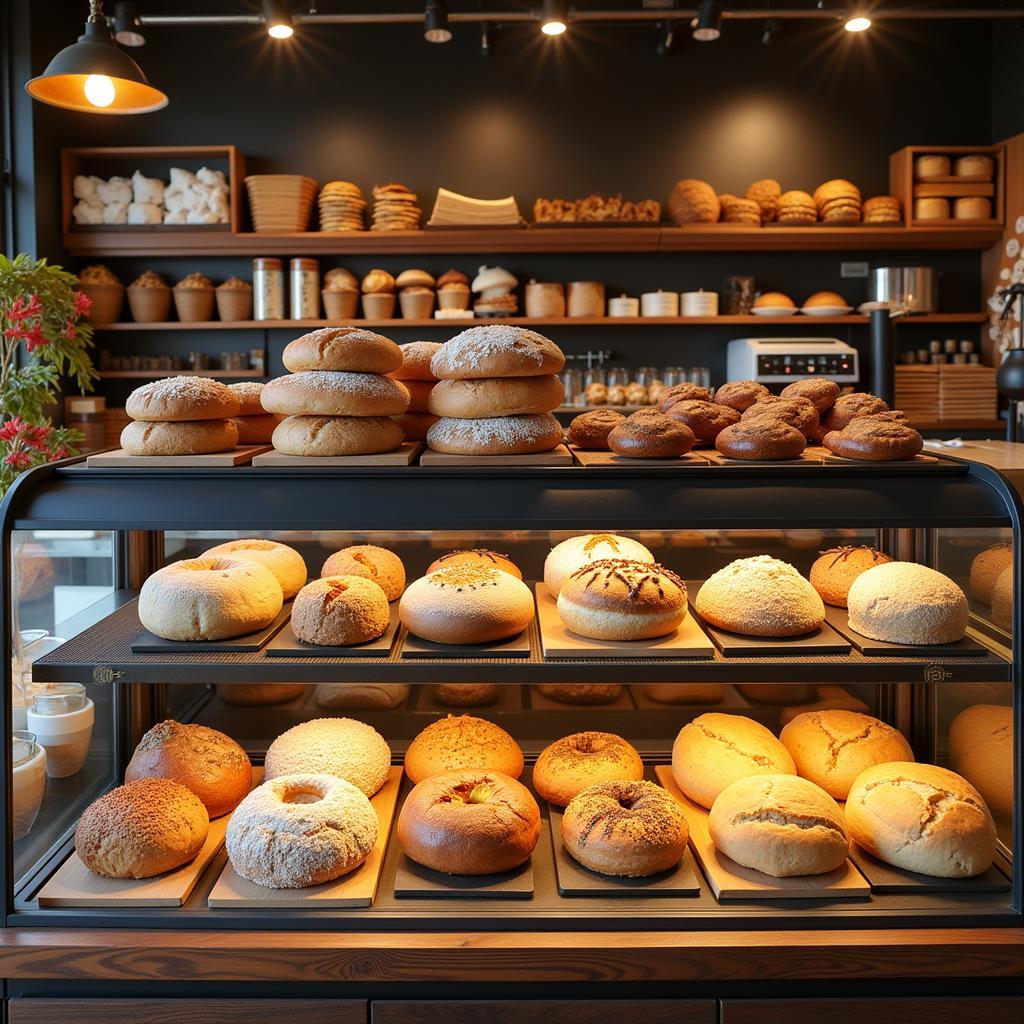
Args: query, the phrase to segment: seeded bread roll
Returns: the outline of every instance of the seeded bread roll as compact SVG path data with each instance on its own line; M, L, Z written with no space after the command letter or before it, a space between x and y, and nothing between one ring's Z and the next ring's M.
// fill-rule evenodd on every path
M948 731L951 767L963 776L980 792L993 814L999 819L1010 820L1013 813L1013 707L987 704L979 704L967 708L954 719Z
M300 641L321 646L343 646L364 643L381 636L386 631L390 621L390 610L388 600L382 588L375 582L362 576L336 575L319 579L303 587L293 601L291 617L292 632Z
M498 569L511 575L521 580L523 576L521 571L507 555L484 548L460 549L451 551L434 560L428 567L426 571L426 575L456 565L479 565Z
M265 385L261 398L264 409L269 412L295 416L379 417L400 414L406 411L410 400L409 391L403 384L388 377L368 373L311 370L276 378Z
M565 394L561 379L553 375L540 376L462 380L443 380L434 385L428 399L428 412L441 417L453 417L462 419L548 413L560 405Z
M190 422L167 422L133 421L125 425L120 436L120 447L129 454L141 456L168 456L205 454L229 451L237 445L239 433L234 421L229 419L209 419Z
M702 806L710 808L722 790L737 780L753 775L796 775L796 768L789 751L767 728L751 719L743 716L712 712L701 715L685 725L676 737L672 753L672 774L677 784L689 798Z
M439 380L462 380L484 378L535 376L558 373L564 366L565 358L560 348L551 340L532 330L503 324L470 327L445 343L431 360L431 371Z
M364 577L378 584L384 592L389 602L397 600L405 589L406 575L404 565L399 557L389 550L373 545L354 545L340 550L328 557L321 570L321 576L351 575Z
M734 561L708 578L697 593L695 607L699 615L712 625L742 635L772 637L796 636L811 632L819 627L824 619L824 604L814 588L789 564L768 556L757 556Z
M784 774L742 778L727 786L715 800L708 819L709 831L716 848L739 864L775 877L788 877L821 874L836 870L845 863L849 848L849 836L842 812L834 800L819 787L804 779Z
M1004 570L1012 566L1013 559L1012 546L1008 543L999 543L982 551L972 559L970 570L970 594L976 600L987 605L992 605L993 588L997 579Z
M270 570L280 584L284 600L290 600L305 585L308 575L306 564L298 551L284 544L263 538L243 538L220 544L203 552L200 558L227 558L255 562Z
M516 779L522 774L524 763L522 750L510 734L494 723L472 715L449 715L433 722L422 730L410 743L405 758L405 772L415 784L435 774L459 770L484 770L497 771Z
M227 385L210 378L180 376L153 381L134 390L126 401L125 411L130 418L138 421L177 422L227 419L239 415L241 406L238 398Z
M282 361L286 369L294 373L306 371L341 371L386 374L399 369L403 361L401 349L396 343L385 337L362 328L352 327L325 327L310 332L295 339L286 346L282 354Z
M449 454L484 455L526 454L550 451L563 442L564 431L556 418L548 413L465 419L447 417L439 419L427 432L427 444L432 450Z
M581 791L599 783L642 779L644 772L643 762L634 747L617 735L605 732L587 731L566 736L547 746L538 757L532 775L533 785L540 796L558 806L565 807Z
M843 546L825 550L812 565L809 576L811 584L826 604L846 608L849 587L857 577L874 566L891 562L890 556L870 546Z
M540 695L554 701L566 704L585 706L601 705L614 703L622 693L622 684L553 684L536 684L534 688Z
M890 562L867 570L855 579L848 592L849 626L857 632L873 639L900 644L935 644L956 642L964 635L969 615L966 597L957 584L940 572L920 564L905 562Z
M894 762L874 766L861 773L851 787L845 810L850 834L854 841L880 860L906 870L937 877L960 878L978 876L991 866L995 854L996 832L990 812L979 792L958 774L940 767L912 762Z
M792 755L798 774L816 784L837 800L845 800L856 777L865 769L873 765L893 761L914 761L913 750L898 730L874 717L848 710L824 710L802 713L783 727L780 739Z
M432 382L437 380L430 368L430 363L433 357L441 348L441 343L425 341L416 341L398 346L402 354L402 363L400 367L390 372L389 376L397 380L408 381L421 381Z
M655 560L650 551L640 542L627 537L605 533L579 535L566 539L555 546L546 556L543 575L545 584L553 597L557 597L566 578L581 566L603 559L626 559L654 564Z
M282 420L273 432L272 441L275 451L300 456L326 457L383 453L400 447L404 439L402 428L394 420L381 416L337 416L293 415Z

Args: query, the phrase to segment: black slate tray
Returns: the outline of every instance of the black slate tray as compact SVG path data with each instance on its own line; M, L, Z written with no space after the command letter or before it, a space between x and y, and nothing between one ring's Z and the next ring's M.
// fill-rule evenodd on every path
M923 645L899 644L876 640L866 637L852 629L849 624L847 609L830 606L826 606L826 622L840 634L849 640L860 653L870 656L887 656L905 657L909 656L930 657L983 657L989 654L989 650L977 641L968 636L952 643Z
M276 634L263 652L265 657L386 657L389 653L399 626L397 603L392 603L390 610L390 621L388 627L380 637L362 644L342 646L321 646L307 643L298 639L294 634L290 621Z
M291 602L287 602L273 622L262 630L242 636L218 641L176 641L164 639L156 636L147 630L142 630L132 642L131 649L134 654L197 653L250 653L260 651L269 640L289 621L291 612Z
M983 874L970 878L942 878L925 875L898 868L880 861L855 843L851 843L850 858L870 884L872 891L878 893L903 894L946 893L978 893L1007 892L1011 889L1009 879L993 864Z
M483 658L487 659L504 657L513 658L528 658L531 653L529 627L520 634L508 640L482 644L441 644L425 640L409 632L403 633L402 657L414 659L427 658Z
M468 876L443 874L418 864L403 853L399 859L395 875L395 885L394 894L397 899L522 899L532 899L534 892L534 876L531 860L514 871L491 875Z

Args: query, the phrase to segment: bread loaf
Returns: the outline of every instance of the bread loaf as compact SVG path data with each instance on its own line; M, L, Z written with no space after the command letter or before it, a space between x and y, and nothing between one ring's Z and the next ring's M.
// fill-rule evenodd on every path
M949 745L951 766L978 790L996 818L1007 821L1013 817L1013 709L1008 705L977 704L967 708L954 718L949 731Z

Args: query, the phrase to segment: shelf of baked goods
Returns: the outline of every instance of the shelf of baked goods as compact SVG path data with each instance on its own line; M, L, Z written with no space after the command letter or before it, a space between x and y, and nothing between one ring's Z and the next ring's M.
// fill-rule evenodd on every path
M255 369L242 369L233 371L225 370L115 370L99 371L99 377L103 379L159 379L178 376L199 377L232 380L246 378L262 378L267 375L263 370Z
M1002 226L941 225L912 227L860 225L840 227L825 225L752 227L741 224L715 223L680 226L509 228L273 233L138 230L121 232L69 230L63 236L64 250L76 257L161 256L358 255L397 255L463 253L550 253L758 251L981 250L996 244L1002 236Z

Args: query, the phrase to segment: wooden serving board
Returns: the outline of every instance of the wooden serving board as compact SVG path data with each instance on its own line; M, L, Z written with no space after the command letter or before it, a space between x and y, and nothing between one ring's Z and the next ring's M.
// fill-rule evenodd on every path
M400 857L395 877L395 897L399 899L485 899L490 900L531 899L534 892L534 876L531 859L513 871L489 875L449 875L435 871L417 863L403 853Z
M542 645L545 658L551 659L588 657L595 658L714 658L715 646L692 615L688 613L678 628L670 636L634 641L613 641L590 639L575 634L564 626L558 613L556 602L544 583L536 583L535 591Z
M658 780L683 806L690 830L690 845L718 901L734 899L810 899L869 898L871 887L848 858L843 867L826 874L778 878L741 866L717 850L711 839L708 822L708 811L687 798L675 783L670 767L662 765L655 768Z
M860 653L871 656L965 657L983 657L989 653L988 649L970 636L965 636L955 642L942 644L924 644L920 645L891 643L866 637L852 629L849 624L847 609L830 606L826 606L826 622L837 632L849 640Z
M463 455L442 453L427 449L420 456L419 465L424 466L492 467L507 466L571 466L574 458L566 445L562 444L547 452L527 454L517 454L486 456L482 455Z
M476 644L445 644L428 641L406 631L402 633L402 657L414 659L445 658L528 658L531 652L529 627L517 636L504 641Z
M709 462L708 453L691 452L682 456L673 458L632 458L622 456L610 451L593 450L570 446L571 453L583 467L608 467L629 468L666 467L679 469L697 466L707 466Z
M267 657L387 657L391 649L392 643L400 625L398 614L397 601L390 606L390 622L384 633L379 637L364 643L345 646L323 646L306 643L295 636L290 621L285 624L262 652Z
M935 463L939 461L936 457L925 454L919 454L908 460L893 460L881 462L848 458L833 454L826 449L821 449L824 453L824 462L828 464L838 464L864 466L876 466L881 465L903 467L915 466L927 463Z
M143 630L133 639L131 647L133 653L140 654L154 653L159 654L176 653L223 653L258 652L289 621L291 613L291 601L283 605L282 610L271 624L257 632L238 637L215 641L175 641L158 637L147 630Z
M318 909L363 908L372 906L377 892L403 772L402 767L394 766L389 771L383 787L371 799L379 824L377 840L367 860L356 870L333 881L301 889L273 889L258 885L240 877L228 861L208 897L208 905L211 909L236 908L271 909L275 908Z
M808 448L797 458L784 460L777 459L771 460L758 460L738 459L724 455L716 449L710 449L703 453L712 464L734 466L779 466L783 467L812 466L816 467L822 465L824 458L823 451L820 447Z
M409 466L424 447L421 442L405 442L398 448L390 452L362 455L336 456L301 456L291 455L271 449L264 449L264 453L253 458L252 463L254 467L292 468L329 467L353 468L370 467Z
M87 456L86 462L87 468L194 468L198 467L221 468L249 464L262 453L270 450L268 445L238 446L225 452L196 455L161 456L141 456L129 454L122 449Z

